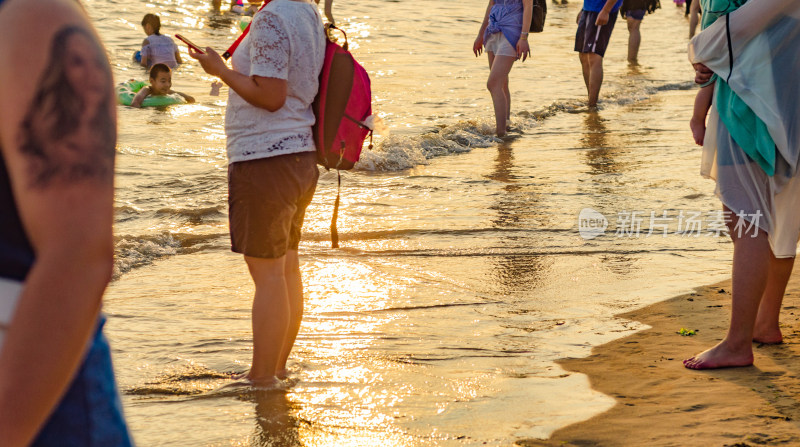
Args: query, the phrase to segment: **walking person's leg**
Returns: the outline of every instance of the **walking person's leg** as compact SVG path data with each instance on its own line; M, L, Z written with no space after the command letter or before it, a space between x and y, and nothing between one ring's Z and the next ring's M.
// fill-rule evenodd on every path
M588 95L590 83L590 69L588 57L589 53L584 53L579 53L579 58L581 65L583 78Z
M577 22L578 28L576 33L574 50L578 52L579 60L581 64L582 74L586 89L588 94L590 90L590 74L591 74L589 62L589 50L587 44L587 32L586 28L588 23L587 18L588 13L582 10L577 17Z
M509 78L510 77L506 76L506 81L504 85L504 92L506 99L507 110L506 111L506 130L508 130L510 126L510 120L511 102L509 86Z
M596 107L599 97L599 95L603 80L603 57L595 53L587 53L586 56L589 74L589 81L587 86L588 94L588 106L592 108Z
M628 54L627 59L629 63L636 64L638 61L638 54L641 41L641 36L640 27L642 20L635 18L629 14L626 18L628 31L629 31L628 50Z
M500 137L505 136L510 109L510 96L508 90L508 76L516 58L510 56L494 55L490 53L490 75L487 82L487 87L492 97L496 121L496 134Z

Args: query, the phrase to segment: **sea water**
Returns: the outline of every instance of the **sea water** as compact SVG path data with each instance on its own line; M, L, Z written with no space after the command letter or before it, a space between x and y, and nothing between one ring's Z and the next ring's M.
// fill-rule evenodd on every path
M486 0L335 0L336 21L347 33L351 50L372 76L375 111L385 126L354 171L342 173L341 249L330 249L328 228L336 192L336 173L323 171L315 198L306 215L301 267L305 282L306 316L289 363L291 377L279 389L258 391L231 385L230 373L247 370L251 357L250 309L253 291L243 259L228 249L224 120L227 87L219 97L209 96L211 79L180 46L184 62L173 74L173 88L197 97L197 103L158 109L120 107L117 170L115 279L106 296L107 327L128 422L140 446L390 446L511 445L520 439L547 437L553 430L611 408L613 399L591 390L585 376L564 371L553 362L559 358L589 355L592 347L643 327L614 316L727 276L731 244L718 234L713 183L699 177L699 153L687 128L695 91L686 54L688 27L681 10L669 4L643 20L640 67L626 64L627 24L619 19L605 58L601 110L591 114L585 107L585 89L573 41L580 2L550 5L544 34L531 35L532 59L515 65L511 73L512 120L522 137L504 144L493 137L492 103L485 87L488 70L486 55L476 58L471 49L486 7ZM182 33L196 43L223 51L239 34L241 16L211 13L210 2L198 0L83 0L107 48L117 82L148 77L130 58L144 37L139 24L144 13L160 14L163 34Z

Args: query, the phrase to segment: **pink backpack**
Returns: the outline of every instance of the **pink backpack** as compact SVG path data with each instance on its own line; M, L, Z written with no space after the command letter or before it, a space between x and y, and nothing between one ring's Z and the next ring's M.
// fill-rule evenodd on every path
M325 58L319 80L319 91L312 105L316 119L313 129L315 142L317 149L318 163L327 169L350 170L358 160L366 137L372 133L365 120L372 115L370 80L366 71L353 57L348 50L347 37L344 31L332 25L328 25L328 30L335 29L341 31L345 37L345 44L341 47L329 39L326 42Z
M318 163L328 169L337 169L338 187L331 225L332 248L338 248L338 233L336 225L340 200L341 177L338 171L351 169L358 160L366 137L370 135L369 149L372 148L372 130L365 120L371 116L371 97L370 80L366 71L353 57L348 50L347 37L344 31L332 25L327 25L325 57L319 80L319 90L312 105L316 121L312 128L315 142ZM327 31L334 29L341 31L346 41L342 47L331 41ZM222 56L228 60L250 29L249 24L245 31ZM261 10L271 1L266 0Z
M351 170L360 157L365 138L370 135L369 149L372 149L372 129L365 121L372 115L370 80L366 71L353 57L348 51L347 37L344 31L332 25L328 25L327 30L336 29L344 34L346 43L341 47L327 38L325 57L319 80L319 91L312 105L316 120L313 130L318 163L328 169L337 169L338 187L331 224L331 240L333 248L338 248L338 233L336 225L340 200L341 178L339 170Z

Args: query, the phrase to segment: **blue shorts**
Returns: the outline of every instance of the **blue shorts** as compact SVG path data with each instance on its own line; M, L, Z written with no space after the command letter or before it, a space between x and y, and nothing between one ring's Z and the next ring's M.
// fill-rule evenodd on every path
M598 14L597 12L583 10L579 22L575 40L575 51L583 53L594 53L604 57L617 17L617 11L610 12L608 23L599 27L595 25Z
M630 10L624 13L622 17L628 18L632 18L636 20L643 20L643 19L646 14L646 10L642 10L636 9L638 10Z
M31 446L36 447L131 447L133 444L123 417L122 408L113 373L109 344L101 332L106 319L101 316L98 322L94 337L90 342L86 356L62 400L48 419Z

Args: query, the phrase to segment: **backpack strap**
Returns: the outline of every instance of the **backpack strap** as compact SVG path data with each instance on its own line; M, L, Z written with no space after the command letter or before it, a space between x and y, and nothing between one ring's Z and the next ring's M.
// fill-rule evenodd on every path
M331 38L331 34L330 34L329 30L338 30L343 34L344 38L344 43L341 48L345 51L348 51L349 46L346 32L342 29L332 24L325 24L324 28L326 36L328 40L335 43Z
M223 54L222 56L226 61L230 58L242 41L249 32L252 21L247 26L243 32L234 42ZM260 11L269 4L271 0L265 0L263 4L259 10Z
M338 216L338 211L340 203L341 177L340 170L337 169L337 179L338 183L337 192L337 196L335 200L334 209L330 228L331 232L331 238L332 248L339 248L339 237L336 223Z

